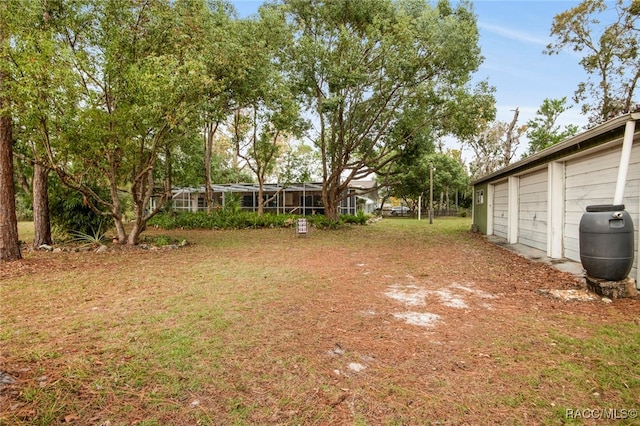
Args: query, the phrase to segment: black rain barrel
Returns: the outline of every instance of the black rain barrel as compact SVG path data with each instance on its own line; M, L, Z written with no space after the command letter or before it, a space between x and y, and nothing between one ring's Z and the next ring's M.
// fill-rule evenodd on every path
M596 205L588 206L580 221L579 230L579 241L581 262L589 277L613 281L618 281L626 279L632 267L634 257L634 229L632 220L624 205Z

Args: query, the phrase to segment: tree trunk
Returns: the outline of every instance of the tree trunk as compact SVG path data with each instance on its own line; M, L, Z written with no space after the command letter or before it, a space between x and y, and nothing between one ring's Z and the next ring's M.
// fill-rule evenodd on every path
M258 207L257 214L258 216L262 216L264 211L264 198L263 196L264 192L263 188L263 184L261 180L259 180L258 197Z
M144 229L144 222L136 219L134 222L133 226L128 236L127 244L130 245L137 245L139 241L139 237L142 232Z
M127 240L127 237L123 222L121 217L117 217L115 216L113 217L114 221L114 225L116 229L118 242L120 244L125 244Z
M172 186L173 178L172 157L171 150L169 144L165 148L165 176L163 182L163 188L164 194L160 202L166 206L172 199Z
M204 161L205 183L205 194L207 209L207 214L211 214L213 209L213 195L211 173L211 163L213 147L213 138L219 124L206 123L205 127L204 144Z
M4 74L0 70L0 261L12 261L21 259L20 245L18 235L15 196L13 158L12 119L8 112L4 110L8 103L8 99L5 98L4 85ZM4 44L7 32L4 23L0 22L0 45ZM0 60L7 60L3 56Z
M12 120L10 116L0 116L0 261L12 261L22 259L18 237L17 220L15 205L15 196L13 164L12 129ZM0 112L4 106L4 101L2 97L2 83L3 77L0 72Z
M506 144L504 148L504 154L502 162L501 167L505 167L509 165L511 161L515 151L514 141L513 136L513 132L517 123L518 118L519 114L519 108L514 109L514 115L512 120L508 128L506 136Z
M49 211L48 189L49 169L36 163L34 165L33 188L33 208L34 230L35 231L33 245L35 249L43 245L52 245L51 229Z
M447 186L446 191L446 196L445 194L446 203L446 210L450 210L451 209L450 196L449 189Z
M326 183L323 185L322 196L323 200L324 214L326 218L332 221L338 221L339 217L338 210L338 204L336 191L332 183Z

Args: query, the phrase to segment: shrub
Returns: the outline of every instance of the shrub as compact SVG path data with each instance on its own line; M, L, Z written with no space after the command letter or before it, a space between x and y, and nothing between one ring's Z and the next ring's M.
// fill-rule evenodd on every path
M92 229L91 232L84 232L75 230L68 232L71 237L71 241L85 245L98 245L103 244L106 240L106 235L102 228L102 222L96 229Z
M21 195L16 195L16 215L18 221L33 221L33 217L32 204L30 200L27 196Z
M358 211L356 215L346 214L341 216L340 218L342 222L349 224L365 225L366 224L368 220L368 216L362 211Z
M215 211L211 215L204 212L171 212L158 214L148 221L148 225L155 226L165 229L183 228L188 229L229 229L252 228L279 227L289 227L298 216L286 214L277 214L266 213L261 216L254 212L240 211L234 211L234 209Z
M256 212L228 210L224 209L210 214L203 212L166 212L158 214L148 221L148 226L156 226L163 229L173 229L177 228L190 229L226 229L259 228L291 227L297 218L302 217L297 215L264 213L261 217ZM346 223L351 224L366 225L368 218L366 214L360 212L355 215L342 215L339 221L333 221L328 219L323 215L306 216L310 225L324 229L335 229Z
M95 235L98 230L105 229L105 218L94 213L89 207L81 194L65 187L58 183L55 183L50 186L50 199L49 204L51 225L55 230L65 235L69 235L73 233L88 235Z

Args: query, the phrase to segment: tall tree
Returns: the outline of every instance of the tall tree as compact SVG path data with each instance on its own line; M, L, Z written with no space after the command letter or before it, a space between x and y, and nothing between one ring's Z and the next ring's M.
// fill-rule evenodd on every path
M397 183L391 187L390 195L401 198L416 204L419 196L423 195L425 200L430 198L430 187L431 167L433 167L433 180L434 200L437 193L441 199L439 209L450 209L450 193L465 192L469 184L469 176L460 161L449 153L432 153L422 156L409 167L404 168L396 175Z
M477 134L463 139L463 143L472 149L474 153L474 159L470 164L471 175L475 178L486 175L501 168L509 165L514 158L520 139L526 130L526 126L517 126L517 122L520 110L516 108L511 122L506 122L498 121L482 125L478 130Z
M580 63L589 76L588 80L579 84L574 96L575 103L582 103L582 111L587 114L591 125L597 125L623 112L631 111L637 102L636 93L637 85L640 78L640 2L636 0L629 2L622 0L609 1L605 0L583 0L580 4L556 16L551 27L551 35L556 39L546 47L545 54L559 54L567 47L583 55Z
M12 120L10 105L11 100L7 97L7 92L5 88L5 68L0 65L0 261L12 261L22 259L18 235L15 199L13 157ZM0 19L0 61L4 62L8 61L7 50L10 43L8 33L4 19ZM0 4L0 18L4 17L7 11L7 5Z
M458 128L442 128L451 122L445 118L459 110L455 98L472 95L467 86L471 75L481 63L476 20L470 6L463 2L454 8L447 0L441 0L435 8L422 0L396 2L389 0L354 1L288 0L281 7L295 30L294 47L286 52L282 62L291 66L290 72L303 96L316 130L311 136L320 153L323 172L323 202L327 218L337 219L339 204L352 180L369 176L394 161L411 142L410 133L426 127L455 134ZM402 139L397 137L400 132L394 131L403 116L412 116L412 126Z
M200 9L196 17L192 21L198 22L201 29L200 37L194 37L192 49L201 56L205 70L201 84L201 102L199 107L202 125L203 145L203 157L205 193L208 214L214 209L213 189L214 163L217 159L214 145L216 140L220 140L220 130L225 119L230 113L232 108L231 103L232 94L237 91L248 62L242 54L238 27L242 23L231 20L231 11L228 5L220 1L200 4Z
M545 99L541 107L537 110L535 118L527 122L527 136L529 140L528 156L556 144L569 137L574 135L578 132L579 127L575 125L559 126L556 123L560 115L569 109L566 105L567 97L559 99Z
M302 144L298 144L288 141L284 147L283 155L280 159L278 166L278 172L277 181L285 185L292 183L299 183L317 181L319 178L319 170L317 154L310 145Z
M274 194L268 199L263 198L264 185L268 179L275 175L278 160L282 154L286 140L293 136L300 136L305 125L300 117L300 108L280 64L275 60L277 52L289 45L291 36L279 14L268 8L263 8L260 12L260 21L247 20L244 25L245 53L251 66L247 67L245 82L234 100L238 107L234 119L234 132L237 152L255 176L258 184L258 197L257 214L262 215L265 204L273 200L278 194Z
M23 176L22 183L30 183L34 227L34 247L52 243L48 193L50 170L46 163L43 138L49 137L50 116L61 113L56 107L55 99L61 97L58 92L63 85L59 80L64 77L65 69L57 66L57 59L59 43L55 38L56 26L60 23L57 6L46 0L36 2L8 2L8 10L11 15L6 17L10 27L12 41L10 51L11 59L9 84L14 102L13 112L20 130L17 140L20 146L18 161L30 164L20 166L21 171L31 170L33 177L28 180Z
M67 69L76 81L67 88L67 96L74 95L74 100L55 124L56 133L44 139L49 163L66 185L83 193L87 202L95 212L113 219L120 243L136 244L147 220L163 206L160 202L154 210L147 209L158 182L163 182L170 170L170 159L176 137L194 119L196 102L205 71L199 56L194 54L191 43L198 38L200 29L189 12L200 10L205 1L181 1L153 0L133 3L127 0L60 3L68 23L59 37L64 42L61 51L68 59ZM135 216L128 234L124 226L125 209L129 202ZM96 183L108 189L108 196L103 196L93 189ZM161 156L167 160L161 168Z

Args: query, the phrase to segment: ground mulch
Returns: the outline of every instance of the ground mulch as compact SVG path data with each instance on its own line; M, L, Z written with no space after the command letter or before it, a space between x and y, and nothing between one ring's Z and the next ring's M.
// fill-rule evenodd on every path
M575 386L541 379L527 386L518 378L540 376L544 368L552 369L566 358L544 358L555 349L555 332L574 338L588 338L597 326L640 321L639 300L623 299L605 303L599 296L590 301L567 301L540 290L584 289L584 282L545 263L533 262L469 232L441 234L410 227L389 228L376 224L339 230L311 230L308 236L296 236L292 230L179 231L191 244L177 250L114 249L100 255L92 252L29 252L22 261L0 264L2 335L0 370L16 380L0 387L0 419L21 419L23 425L38 417L41 424L370 424L541 424L554 413L554 405L590 404L592 395ZM169 301L201 297L195 290L199 279L208 280L218 274L223 278L211 306L228 296L229 309L227 330L219 337L233 356L217 360L214 377L189 393L163 399L173 410L159 410L157 398L150 404L151 387L132 389L130 394L102 395L78 378L76 398L83 399L81 411L61 413L46 422L37 414L41 407L25 398L25 388L65 381L66 355L58 357L24 358L28 338L14 344L11 337L12 322L48 336L42 348L86 359L97 376L105 364L121 362L120 353L101 341L88 342L92 334L78 325L73 333L63 325L101 311L114 323L133 312L151 313L170 308ZM58 285L67 276L82 288L66 291ZM251 278L234 279L233 269L251 268ZM24 288L31 281L41 283L36 293ZM167 318L162 326L168 329L180 318ZM55 282L55 294L47 294L47 281ZM580 358L580 354L567 353L561 357ZM129 405L128 413L116 408Z

